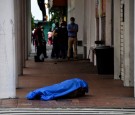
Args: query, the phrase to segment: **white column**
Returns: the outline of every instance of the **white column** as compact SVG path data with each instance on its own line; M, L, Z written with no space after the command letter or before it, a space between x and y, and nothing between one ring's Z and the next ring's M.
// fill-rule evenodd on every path
M91 11L90 20L90 47L92 47L90 48L95 47L95 42L97 38L96 37L96 31L97 33L96 28L96 19L95 15L96 11L95 12L96 8L96 1L95 0L91 0L91 8L90 13ZM90 59L91 57L91 62L94 62L94 65L96 65L96 56L94 52L94 55L92 50L91 49L91 54L90 57L91 55Z
M28 54L27 55L29 56L31 52L31 0L27 0L27 4L26 2L27 6L27 25L28 23L27 28L28 28L27 31L28 35L27 33L27 37L28 41L27 39L28 43L28 53L27 51Z
M21 38L22 42L21 40L22 44L22 49L21 47L22 51L21 50L22 54L22 60L23 64L22 62L24 68L25 66L25 60L26 62L25 53L25 47L26 49L25 44L25 1L23 0L21 2L22 6L21 4Z
M28 25L27 12L27 1L29 0L23 0L24 4L24 10L23 8L24 18L24 32L26 33L24 33L25 47L24 54L25 52L25 60L28 60Z
M25 60L28 60L29 55L31 51L31 3L30 5L31 1L32 0L24 0L24 10L25 20L24 18L25 22Z
M98 8L99 21L99 40L101 40L101 36L102 32L101 33L102 26L101 22L102 24L101 19L101 0L98 0L99 3Z
M115 79L119 79L120 71L120 0L114 0L114 26L113 24L114 28L114 77Z
M17 89L19 85L18 82L19 84L18 80L18 76L21 72L20 71L20 65L21 67L20 62L21 57L20 54L20 47L21 47L19 43L20 43L20 30L19 32L20 28L19 29L20 25L19 27L20 24L19 19L20 15L19 17L20 11L19 13L20 9L19 4L20 6L19 2L21 1L15 0L14 0L15 4L14 2L15 7L14 5L15 19L15 31L16 45L15 44L16 48L15 47L16 51L16 87ZM16 10L17 9L19 10Z
M124 83L124 86L129 86L129 81L130 73L129 74L130 70L129 61L130 63L129 54L130 48L129 44L130 38L129 32L130 30L129 21L130 17L129 10L129 0L125 0L125 18L124 16L125 22L125 34L124 32L125 35L124 36L125 40L124 38L125 43L124 41L125 45L124 48L125 48L124 52L125 50L124 56L124 60L125 64L124 62L125 66L124 65L125 69L124 67L125 70Z
M133 64L134 64L133 68L134 72L133 70L134 82L134 98L135 96L135 11L134 14L134 40L133 38L134 42L133 41L134 45L134 48L133 46L134 50L133 52L134 52L133 60L134 60ZM134 2L134 12L135 10L135 0Z
M130 38L130 45L129 43L130 47L130 53L131 51L130 56L130 78L129 83L130 81L129 85L131 86L134 86L134 58L135 60L134 56L135 52L134 54L134 44L135 46L134 42L134 38L133 40L134 36L134 23L133 25L134 21L134 3L135 1L134 0L130 0L130 8L129 6L130 14L130 22L129 20L130 24L130 30L129 34L131 35Z
M87 53L87 58L90 59L90 53L91 55L90 48L90 28L91 22L90 24L91 20L91 1L93 0L86 0L85 3L85 8L84 13L85 11L84 25L85 23L84 32L84 36L86 39L86 44L85 44L87 47L87 52L86 55ZM85 29L86 28L88 29Z
M15 0L15 4L16 2L15 7L15 22L16 20L15 27L16 36L17 40L16 38L17 43L16 47L17 46L16 50L17 48L17 61L16 59L17 63L17 71L18 75L22 75L23 74L22 59L22 53L21 48L22 48L21 33L21 16L22 18L21 13L21 1L19 0ZM19 10L16 10L17 9Z
M133 43L133 39L132 39L134 35L133 30L134 29L133 25L134 17L133 19L134 11L134 5L133 7L134 2L133 0L127 1L129 0L125 0L125 31L124 36L125 40L124 40L125 42L124 47L125 48L124 52L125 50L124 55L125 72L124 81L124 86L133 86L133 68L132 64L134 60L132 57L133 55L134 57L133 50L134 52L133 48L134 44Z
M16 66L15 45L15 40L14 23L15 25L14 18L14 0L1 0L0 7L0 56L0 90L0 99L3 98L15 98L16 94Z
M112 18L111 20L112 16L112 9L111 4L112 6L112 0L106 0L106 35L105 39L106 37L105 43L106 41L106 45L111 46L112 36L111 37L112 33L111 35L112 30L111 32L112 27L111 29L112 25Z

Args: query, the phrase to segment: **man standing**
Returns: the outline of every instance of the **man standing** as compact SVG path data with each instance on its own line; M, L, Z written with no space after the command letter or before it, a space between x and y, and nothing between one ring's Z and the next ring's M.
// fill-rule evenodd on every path
M78 24L75 24L75 18L73 17L70 18L71 23L67 25L68 37L68 52L67 57L68 55L68 60L70 60L71 54L71 50L73 46L74 52L74 59L77 59L77 36L78 28Z

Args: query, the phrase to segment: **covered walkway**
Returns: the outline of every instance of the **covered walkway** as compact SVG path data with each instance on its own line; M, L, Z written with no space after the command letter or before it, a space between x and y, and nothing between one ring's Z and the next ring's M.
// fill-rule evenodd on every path
M24 68L24 75L19 77L19 87L17 90L17 98L15 99L6 99L0 100L0 107L3 108L134 108L135 106L135 100L133 97L133 88L127 88L123 86L122 81L118 80L114 80L112 75L99 75L98 76L96 68L92 65L94 64L88 62L88 60L69 61L51 60L46 61L42 63L36 63L32 60L34 59L29 59L26 63L26 68ZM28 92L35 89L45 86L52 85L52 84L60 82L64 80L72 78L76 78L76 77L84 80L88 82L89 86L89 92L86 96L78 98L70 99L62 99L49 101L31 100L27 100L25 97Z

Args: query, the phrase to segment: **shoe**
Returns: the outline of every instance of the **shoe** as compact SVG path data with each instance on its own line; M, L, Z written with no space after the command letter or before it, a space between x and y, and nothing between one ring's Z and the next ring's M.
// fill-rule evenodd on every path
M70 57L67 57L67 60L70 61Z
M76 58L75 56L74 60L78 60L77 56Z

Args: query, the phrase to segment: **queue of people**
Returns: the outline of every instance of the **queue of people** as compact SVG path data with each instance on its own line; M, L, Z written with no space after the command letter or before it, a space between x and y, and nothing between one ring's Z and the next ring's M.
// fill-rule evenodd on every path
M67 23L64 21L62 21L60 25L59 22L57 22L52 24L52 28L49 30L48 35L48 44L53 46L52 47L51 58L56 58L56 59L60 58L65 59L67 58L69 60L73 57L75 59L77 59L77 38L78 26L75 22L75 18L73 17L70 18L70 22L67 26ZM47 58L46 49L46 42L44 38L44 34L42 24L40 23L38 23L38 28L35 29L33 36L34 39L34 43L37 49L37 58L39 59L41 55L42 53L45 59L46 56Z

